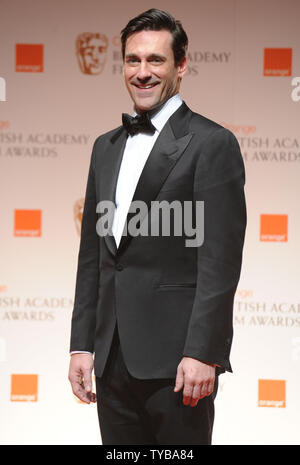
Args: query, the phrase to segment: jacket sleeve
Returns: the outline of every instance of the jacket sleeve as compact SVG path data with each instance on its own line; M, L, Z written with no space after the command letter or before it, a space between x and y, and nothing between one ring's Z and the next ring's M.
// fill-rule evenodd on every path
M82 219L80 244L78 258L74 305L71 326L71 332L70 351L84 351L93 352L95 327L96 321L96 311L98 296L99 268L99 238L96 231L97 214L96 213L96 197L95 174L95 143L93 149L90 164L84 206Z
M244 192L245 176L244 164L238 143L234 135L226 129L218 128L207 138L201 148L195 174L194 185L194 200L204 201L204 241L197 249L197 286L184 349L184 356L192 357L207 362L215 363L221 366L223 371L232 371L229 359L233 333L233 302L240 275L246 223L246 209Z

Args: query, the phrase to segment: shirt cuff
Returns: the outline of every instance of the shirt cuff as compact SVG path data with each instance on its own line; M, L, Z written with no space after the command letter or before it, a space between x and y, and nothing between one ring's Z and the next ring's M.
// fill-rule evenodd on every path
M73 351L69 353L71 354L70 355L82 353L89 354L93 355L91 354L93 353L86 351Z

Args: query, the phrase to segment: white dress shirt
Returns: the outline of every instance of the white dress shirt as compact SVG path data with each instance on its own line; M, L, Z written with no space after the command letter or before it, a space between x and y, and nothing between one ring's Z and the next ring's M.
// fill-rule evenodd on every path
M115 198L115 210L112 229L117 248L120 242L127 215L137 184L145 164L148 158L156 140L169 118L182 104L182 100L179 94L176 94L167 101L158 112L150 119L155 128L155 133L152 135L140 133L132 136L128 135L118 176ZM83 351L72 351L71 355L75 353L90 353Z
M182 100L179 94L176 94L167 101L160 110L150 119L156 130L153 135L149 134L139 133L132 136L128 136L118 176L115 200L116 209L115 210L112 230L117 247L120 242L127 215L137 184L145 164L154 145L159 134L170 117L182 104Z

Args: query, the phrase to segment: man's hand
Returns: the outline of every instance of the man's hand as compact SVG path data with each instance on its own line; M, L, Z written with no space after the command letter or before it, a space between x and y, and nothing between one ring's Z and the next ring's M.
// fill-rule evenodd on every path
M183 403L192 407L197 406L198 400L210 395L213 392L215 380L215 364L205 363L193 358L187 357L183 357L183 358L178 366L174 392L179 392L184 386L183 395Z
M91 402L96 402L96 394L92 392L92 379L91 375L93 368L93 358L92 354L84 353L78 353L71 355L68 378L71 384L73 393L77 397L82 401L89 404Z

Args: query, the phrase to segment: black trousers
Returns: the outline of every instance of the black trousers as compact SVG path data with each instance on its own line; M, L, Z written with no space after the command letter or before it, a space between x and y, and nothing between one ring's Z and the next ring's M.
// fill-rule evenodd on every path
M96 379L97 405L100 429L103 445L186 445L210 445L214 418L214 401L217 391L218 380L216 379L214 392L208 397L201 399L195 407L185 406L182 401L182 390L174 394L175 379L156 379L142 380L132 377L126 367L122 355L117 331L116 329L110 354L102 377Z

